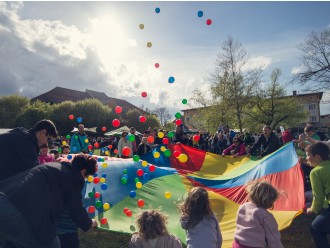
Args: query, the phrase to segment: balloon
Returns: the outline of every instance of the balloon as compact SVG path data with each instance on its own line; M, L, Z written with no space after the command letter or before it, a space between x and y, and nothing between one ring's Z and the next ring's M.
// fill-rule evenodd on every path
M114 152L116 155L118 153L118 149L115 149Z
M76 134L75 136L74 136L76 140L79 138Z
M150 177L148 173L144 173L143 178L144 180L148 180Z
M72 159L72 155L68 155L67 158L67 159L71 160Z
M142 166L146 167L148 164L148 162L144 160L145 161L142 161L141 165L142 163Z
M144 116L140 116L139 119L140 122L145 122L146 121L146 117Z
M173 155L177 158L179 157L180 153L179 151L175 150Z
M69 119L72 120L74 119L74 115L69 115Z
M107 174L106 173L102 173L102 178L106 178L107 176ZM108 165L105 163L104 163L104 164Z
M118 115L119 114L122 112L122 107L118 106L115 107L115 111Z
M109 210L110 208L110 204L108 203L104 203L103 206L104 211L105 210Z
M207 25L211 25L212 24L212 20L211 19L207 19L206 23Z
M114 119L112 122L112 124L114 127L118 127L120 125L120 121L118 119Z
M166 147L162 145L160 148L160 149L163 153L166 149Z
M133 142L135 141L135 135L133 134L128 134L126 137L128 141Z
M137 182L136 184L136 188L139 188L137 189L142 188L142 183L141 182Z
M124 184L128 183L127 182L127 178L126 177L122 177L121 179L121 183Z
M96 208L101 208L102 206L102 202L100 201L96 201L95 204Z
M158 7L154 9L156 10L155 11L157 14L160 13L160 8Z
M104 216L100 221L100 222L102 225L106 225L107 224L107 220Z
M152 47L152 43L151 42L147 42L147 46L148 48Z
M125 146L124 146L122 150L122 153L123 155L128 157L130 155L131 151L131 149L129 147Z
M100 182L103 183L105 183L106 179L102 177L101 179L100 177Z
M175 122L177 126L178 124L178 126L182 124L182 120L181 119L177 119Z
M156 166L154 165L150 165L149 167L149 171L152 172L154 172L156 168Z
M92 214L95 213L95 207L93 206L89 206L88 209L88 213Z
M98 176L98 173L96 171L93 176L94 176L94 178Z
M89 175L87 178L87 180L89 183L93 182L93 176Z
M183 99L182 102L182 104L187 104L188 103L187 99Z
M141 177L142 175L143 177L144 171L142 169L138 169L136 172L137 175Z
M173 76L170 76L168 80L169 83L174 83L175 79Z
M142 92L141 95L143 98L147 97L147 92Z
M102 131L105 132L106 131L106 127L102 127Z
M164 137L164 133L162 132L158 132L158 138L163 138Z
M130 190L130 194L129 194L131 198L135 198L136 196L136 192L132 190L131 192Z
M127 210L126 215L127 217L131 217L132 215L132 211L131 210Z
M133 161L138 162L139 162L140 158L140 156L138 155L134 155L133 157Z
M144 29L144 24L140 24L139 27L140 29Z
M80 117L78 117L77 120L78 123L81 123L82 122L82 118Z
M123 172L123 174L127 174L128 170L127 172L127 169L124 169Z
M144 200L143 199L139 199L137 202L138 207L143 207L144 205Z
M194 135L193 138L195 141L199 141L200 140L200 136L198 135Z
M87 139L83 140L86 142L84 143L89 143L89 140Z
M129 208L125 207L123 210L123 211L126 215L127 211L129 211Z
M105 183L104 182L101 186L102 191L103 190L106 190L108 187L109 186Z
M99 143L97 142L95 142L94 145L95 148L99 148Z
M170 157L171 155L171 151L168 149L166 149L163 154L164 154L165 157Z
M98 184L100 182L100 178L98 177L94 177L94 181L93 179L94 183L94 184Z
M148 136L147 140L149 144L150 143L153 143L154 141L154 137L152 136Z
M183 163L187 162L188 158L189 157L185 154L180 154L178 158L181 163Z
M66 135L66 139L68 139L68 140L72 137L69 135L70 134Z
M67 142L66 141L62 141L62 145L67 145Z
M172 131L171 130L168 134L169 139L170 138L173 138L174 136L174 132Z
M110 145L108 147L109 149L113 149L111 148L114 146Z
M58 152L61 153L62 151L62 149L60 148L58 148Z
M155 63L155 68L159 68L160 64L159 66L159 63Z
M175 115L176 119L180 119L182 115L180 114L182 113L177 112Z
M105 151L105 155L108 156L109 156L110 152L109 154L109 151Z
M155 153L154 151L154 155L153 153L154 158L159 158L160 157L160 153L156 151Z
M100 162L102 161L102 158L98 157L100 158L97 158L97 161Z
M168 191L167 191L164 193L164 197L167 199L171 198L171 193Z
M101 194L99 192L95 192L94 197L96 198L100 198Z
M169 139L167 138L163 138L162 143L166 145L167 144L169 143Z
M93 192L89 192L88 195L91 199L92 198L94 197L94 193Z
M139 182L140 182L140 180L137 176L134 180L136 183Z
M199 16L197 17L202 17L203 15L203 11L198 11L197 15Z

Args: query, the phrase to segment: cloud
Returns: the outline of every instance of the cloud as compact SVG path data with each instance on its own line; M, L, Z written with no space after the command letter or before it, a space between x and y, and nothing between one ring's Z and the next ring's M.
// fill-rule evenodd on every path
M243 70L251 70L261 68L263 70L267 68L271 63L272 62L271 58L266 57L262 56L258 56L256 57L252 57L249 61L243 68Z
M294 66L291 70L291 74L297 74L303 72L305 68L302 64L301 66L295 67Z

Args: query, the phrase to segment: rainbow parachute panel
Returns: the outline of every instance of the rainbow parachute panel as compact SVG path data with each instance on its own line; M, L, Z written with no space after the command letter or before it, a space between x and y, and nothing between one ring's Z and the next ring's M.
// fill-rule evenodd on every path
M102 218L106 218L106 223L100 224L100 228L125 233L132 233L137 231L135 224L135 217L140 210L158 208L169 216L168 230L176 235L186 244L185 232L181 227L179 221L178 206L185 198L191 186L201 186L208 190L213 209L218 219L223 237L223 247L231 247L235 229L236 215L239 205L247 201L244 185L251 180L264 179L268 181L283 193L276 202L273 210L271 211L278 223L280 231L289 226L294 218L302 212L304 205L304 198L303 177L293 144L289 143L277 151L261 159L241 157L234 158L230 156L224 157L179 144L168 146L172 154L187 154L188 160L184 163L180 162L175 156L165 157L161 147L136 162L131 159L105 158L103 162L99 156L98 168L98 175L93 178L89 178L83 192L84 198L84 204L91 217L95 218L101 223ZM158 158L152 154L157 152L161 154Z

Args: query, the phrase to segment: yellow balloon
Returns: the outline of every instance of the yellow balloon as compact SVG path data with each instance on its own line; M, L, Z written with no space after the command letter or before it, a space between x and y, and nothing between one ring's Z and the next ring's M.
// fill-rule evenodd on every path
M167 191L164 193L164 197L167 199L171 198L171 193L168 191Z
M101 179L100 177L100 182L103 183L105 183L106 179L102 177Z
M94 180L93 175L92 177L91 175L87 177L87 181L91 183L92 181L93 183L93 178Z
M136 188L140 189L142 187L142 183L141 182L137 182L136 184Z
M110 208L110 204L108 203L104 203L103 206L104 211L105 210L109 210Z
M90 141L87 139L85 139L85 143L88 143Z
M67 145L67 142L66 141L62 141L62 145Z
M142 166L146 167L148 164L148 162L144 160L143 162L142 160Z
M108 164L107 163L103 163L102 166L103 168L107 168L108 166Z
M183 154L180 154L178 158L180 162L184 163L187 162L188 158L188 156L187 155L182 153Z
M109 155L109 151L105 151L105 155L109 156L107 155Z
M144 24L140 24L139 27L140 29L144 29Z
M150 42L148 42L147 45L147 47L150 47L148 48L152 47L152 43Z
M160 153L158 152L156 152L153 154L154 158L159 158L160 157Z
M164 133L162 132L158 132L158 136L159 138L163 138L164 137Z
M166 147L165 146L161 146L160 149L163 153L166 149Z

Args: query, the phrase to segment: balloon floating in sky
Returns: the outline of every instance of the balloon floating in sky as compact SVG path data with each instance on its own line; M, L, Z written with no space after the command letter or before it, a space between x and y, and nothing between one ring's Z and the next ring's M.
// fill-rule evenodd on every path
M140 29L144 29L144 24L140 24L139 27Z
M114 119L112 122L112 124L114 127L118 127L120 125L120 121L118 119Z
M140 122L145 122L146 121L146 117L144 116L140 116L139 119Z
M168 80L169 83L174 83L175 79L173 76L170 76Z
M203 15L203 11L198 11L197 15L199 16L197 17L202 17Z
M188 156L187 155L182 153L183 154L180 154L178 158L181 163L183 163L187 162L188 158Z
M207 25L211 25L212 24L212 20L211 19L207 19L206 23Z
M180 119L182 115L180 114L182 113L177 112L175 115L176 119Z
M141 95L144 99L145 98L147 97L147 92L142 92Z
M69 119L72 120L74 119L74 115L69 115Z
M177 126L178 124L178 126L182 124L182 120L181 119L177 119L175 122Z
M105 132L106 131L106 127L102 127L102 131Z
M147 46L148 48L152 47L152 43L151 42L147 42Z
M187 99L183 99L182 102L182 104L187 104L188 100L187 102Z
M119 114L122 112L122 107L118 106L115 107L115 111L118 115Z
M159 68L160 64L159 66L159 63L155 63L155 68Z
M78 117L77 120L78 123L81 123L82 121L82 117Z
M155 11L157 14L160 13L160 8L158 7L154 9L156 10Z

